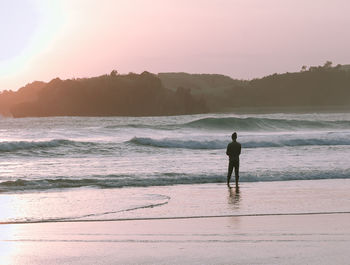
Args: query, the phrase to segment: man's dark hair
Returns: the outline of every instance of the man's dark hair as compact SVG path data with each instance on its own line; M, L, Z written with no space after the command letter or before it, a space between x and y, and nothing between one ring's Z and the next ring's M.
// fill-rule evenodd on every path
M231 140L236 140L237 138L237 134L238 133L234 132L231 137L233 139Z

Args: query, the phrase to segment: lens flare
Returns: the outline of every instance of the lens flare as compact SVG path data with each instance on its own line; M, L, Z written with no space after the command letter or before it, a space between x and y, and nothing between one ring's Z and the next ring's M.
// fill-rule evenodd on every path
M64 16L59 1L55 0L48 2L50 3L39 0L28 0L24 1L12 1L0 9L0 27L2 34L2 41L0 44L0 74L1 78L9 78L14 77L25 71L32 59L40 53L44 53L54 42L56 37L64 23Z

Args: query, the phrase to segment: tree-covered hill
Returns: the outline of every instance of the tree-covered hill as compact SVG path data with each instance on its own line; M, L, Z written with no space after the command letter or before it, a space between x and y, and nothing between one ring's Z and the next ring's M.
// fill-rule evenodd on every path
M199 74L177 73L159 73L158 75L162 82L165 87L175 91L178 87L182 87L186 89L190 89L191 93L196 97L201 98L205 98L207 104L211 111L222 111L230 107L231 103L229 98L227 98L227 92L231 90L234 87L242 87L248 84L248 81L233 79L228 76L216 74Z
M181 86L191 90L193 95L205 99L211 111L227 111L234 109L270 109L275 108L276 110L284 108L293 109L297 110L302 108L307 109L323 109L340 107L350 110L350 76L349 65L338 65L332 68L332 62L326 62L323 66L311 67L307 70L307 66L303 66L302 71L294 73L275 74L247 81L241 80L235 80L223 75L197 75L182 73L163 73L159 75L165 87L172 89L176 87Z
M48 83L36 82L27 85L16 92L6 91L0 93L0 114L4 116L23 117L34 116L38 117L47 116L148 116L194 114L198 113L248 110L257 112L263 110L271 110L278 111L287 109L292 111L305 110L333 110L339 108L350 111L350 72L347 66L338 65L333 68L331 62L326 62L325 65L306 69L305 65L300 72L293 73L275 74L247 81L241 80L235 80L227 76L211 74L163 73L156 75L146 72L135 74L120 75L115 70L108 75L90 78L62 80L58 78L54 79Z
M104 75L99 77L68 80L54 79L48 83L34 83L27 86L17 92L11 92L7 91L0 94L0 103L5 102L7 104L1 105L0 110L3 115L8 115L9 113L14 117L26 117L30 116L34 117L53 116L138 116L171 115L202 113L208 111L204 101L198 99L194 99L188 90L180 88L175 91L170 90L163 87L160 80L157 76L147 72L139 74L118 75L116 71L112 71L111 75ZM26 97L22 96L24 88L28 92Z
M340 65L333 67L328 62L323 66L315 67L311 67L307 70L295 73L275 74L258 79L254 79L249 82L248 86L240 87L232 87L226 96L232 99L231 106L234 107L286 107L298 109L299 108L326 108L341 107L350 109L350 71L343 70Z

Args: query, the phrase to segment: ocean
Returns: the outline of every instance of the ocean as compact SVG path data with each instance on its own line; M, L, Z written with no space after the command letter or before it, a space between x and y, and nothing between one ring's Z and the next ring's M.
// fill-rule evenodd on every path
M62 220L72 220L88 218L107 219L111 216L122 216L127 212L161 206L168 203L171 197L166 191L175 185L190 184L225 183L226 179L228 160L225 152L233 131L238 133L238 140L242 145L240 176L240 183L278 182L283 184L293 180L350 179L350 113L289 114L277 113L275 114L211 114L157 117L59 117L37 118L0 118L0 198L3 208L0 214L0 222L20 222Z

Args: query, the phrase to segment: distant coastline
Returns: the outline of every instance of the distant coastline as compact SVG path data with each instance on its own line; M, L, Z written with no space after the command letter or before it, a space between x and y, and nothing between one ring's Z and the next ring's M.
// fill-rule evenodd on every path
M29 84L16 91L7 90L0 93L0 115L14 117L82 116L154 116L177 115L222 112L253 113L298 112L304 113L311 112L346 112L350 111L350 67L338 65L332 68L332 62L326 62L323 66L311 67L307 70L304 65L300 72L293 73L275 74L260 78L249 80L243 80L233 79L225 75L211 74L166 73L153 74L146 71L140 74L131 73L122 75L113 70L110 74L97 77L62 80L57 78L47 83L37 81Z

